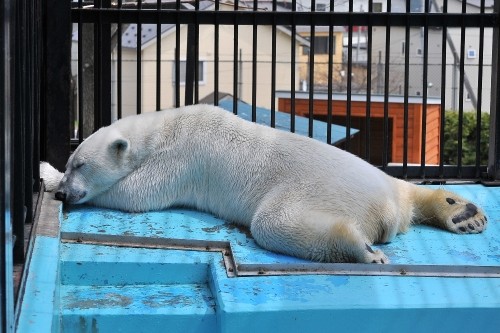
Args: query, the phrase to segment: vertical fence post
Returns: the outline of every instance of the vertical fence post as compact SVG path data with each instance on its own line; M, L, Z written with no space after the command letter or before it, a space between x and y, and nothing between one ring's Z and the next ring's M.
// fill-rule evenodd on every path
M185 66L185 101L185 105L192 105L194 101L195 68L196 64L195 54L196 32L195 25L190 23L187 27L188 30L187 35L187 48Z
M14 322L14 301L13 278L12 243L12 227L10 215L10 171L11 160L10 149L11 143L10 139L11 95L10 85L11 81L11 74L10 72L12 56L10 47L11 43L10 39L12 23L12 12L11 6L12 0L1 1L0 10L0 43L3 47L3 52L0 52L0 100L2 112L0 112L0 205L0 332L13 332Z
M495 0L494 7L494 13L497 14L497 25L493 28L492 63L491 93L490 116L490 137L489 148L488 171L488 178L491 180L500 180L500 98L499 94L500 86L500 44L499 40L500 36L500 0Z
M94 101L95 105L94 110L94 131L103 126L107 126L111 124L111 23L104 23L100 15L98 22L94 27L94 83ZM93 3L99 8L111 8L111 0L97 0Z
M25 74L28 69L26 65L26 57L25 42L27 38L25 11L26 7L24 1L18 1L15 8L12 13L16 20L13 38L13 48L12 53L15 59L14 71L13 72L14 78L10 83L13 90L12 100L11 125L12 154L17 157L12 159L11 164L11 195L16 200L12 200L11 213L13 224L14 243L13 256L15 263L22 263L24 259L24 231L25 215L27 210L24 204L26 195L25 190L25 179L24 175L25 165L24 149L26 136L27 99L29 98L27 88L26 76Z
M41 142L44 146L42 157L57 168L63 170L70 151L70 132L69 127L71 80L71 19L70 15L71 1L45 0L45 50L44 87L45 103L43 111L45 127L41 131Z

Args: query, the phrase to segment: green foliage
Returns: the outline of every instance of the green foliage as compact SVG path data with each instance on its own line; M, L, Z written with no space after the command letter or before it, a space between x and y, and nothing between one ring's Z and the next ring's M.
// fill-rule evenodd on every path
M476 149L478 133L476 120L477 116L476 112L463 112L462 139L462 165L476 165ZM445 111L445 118L444 143L444 163L454 165L458 164L458 151L459 123L459 112L455 111ZM481 115L480 142L479 157L481 165L486 165L488 157L489 123L490 119L489 114L483 112Z

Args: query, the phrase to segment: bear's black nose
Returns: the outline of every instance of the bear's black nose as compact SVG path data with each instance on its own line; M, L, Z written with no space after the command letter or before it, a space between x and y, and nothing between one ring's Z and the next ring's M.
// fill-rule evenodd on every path
M56 199L64 202L66 199L66 193L61 191L57 191L55 194L55 197Z

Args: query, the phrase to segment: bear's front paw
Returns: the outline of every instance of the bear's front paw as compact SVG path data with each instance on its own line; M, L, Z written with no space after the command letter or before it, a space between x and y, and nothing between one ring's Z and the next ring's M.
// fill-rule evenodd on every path
M44 182L45 186L45 191L50 192L52 192L56 190L64 174L60 172L47 162L41 162L40 165L40 178L42 178Z
M380 250L373 250L367 243L366 245L365 262L368 263L384 264L388 264L391 262L390 261L386 255Z
M471 203L467 203L462 207L462 211L457 213L453 215L448 219L447 224L450 230L460 234L469 233L479 233L486 229L487 223L487 218L480 210L477 206Z

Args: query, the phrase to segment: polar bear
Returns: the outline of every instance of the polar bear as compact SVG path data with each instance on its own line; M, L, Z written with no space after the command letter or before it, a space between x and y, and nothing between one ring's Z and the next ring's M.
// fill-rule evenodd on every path
M363 160L349 153L319 141L245 121L230 113L215 106L197 105L127 117L99 130L85 140L69 158L64 175L45 163L41 164L41 175L47 182L47 190L55 191L55 197L69 204L86 204L132 212L141 212L164 209L175 206L188 207L211 213L225 220L248 227L256 242L265 249L314 261L331 262L389 263L389 259L379 250L372 249L371 244L390 242L397 234L405 232L412 223L424 223L461 234L482 232L487 227L487 218L482 210L464 198L443 190L433 190L391 177Z

